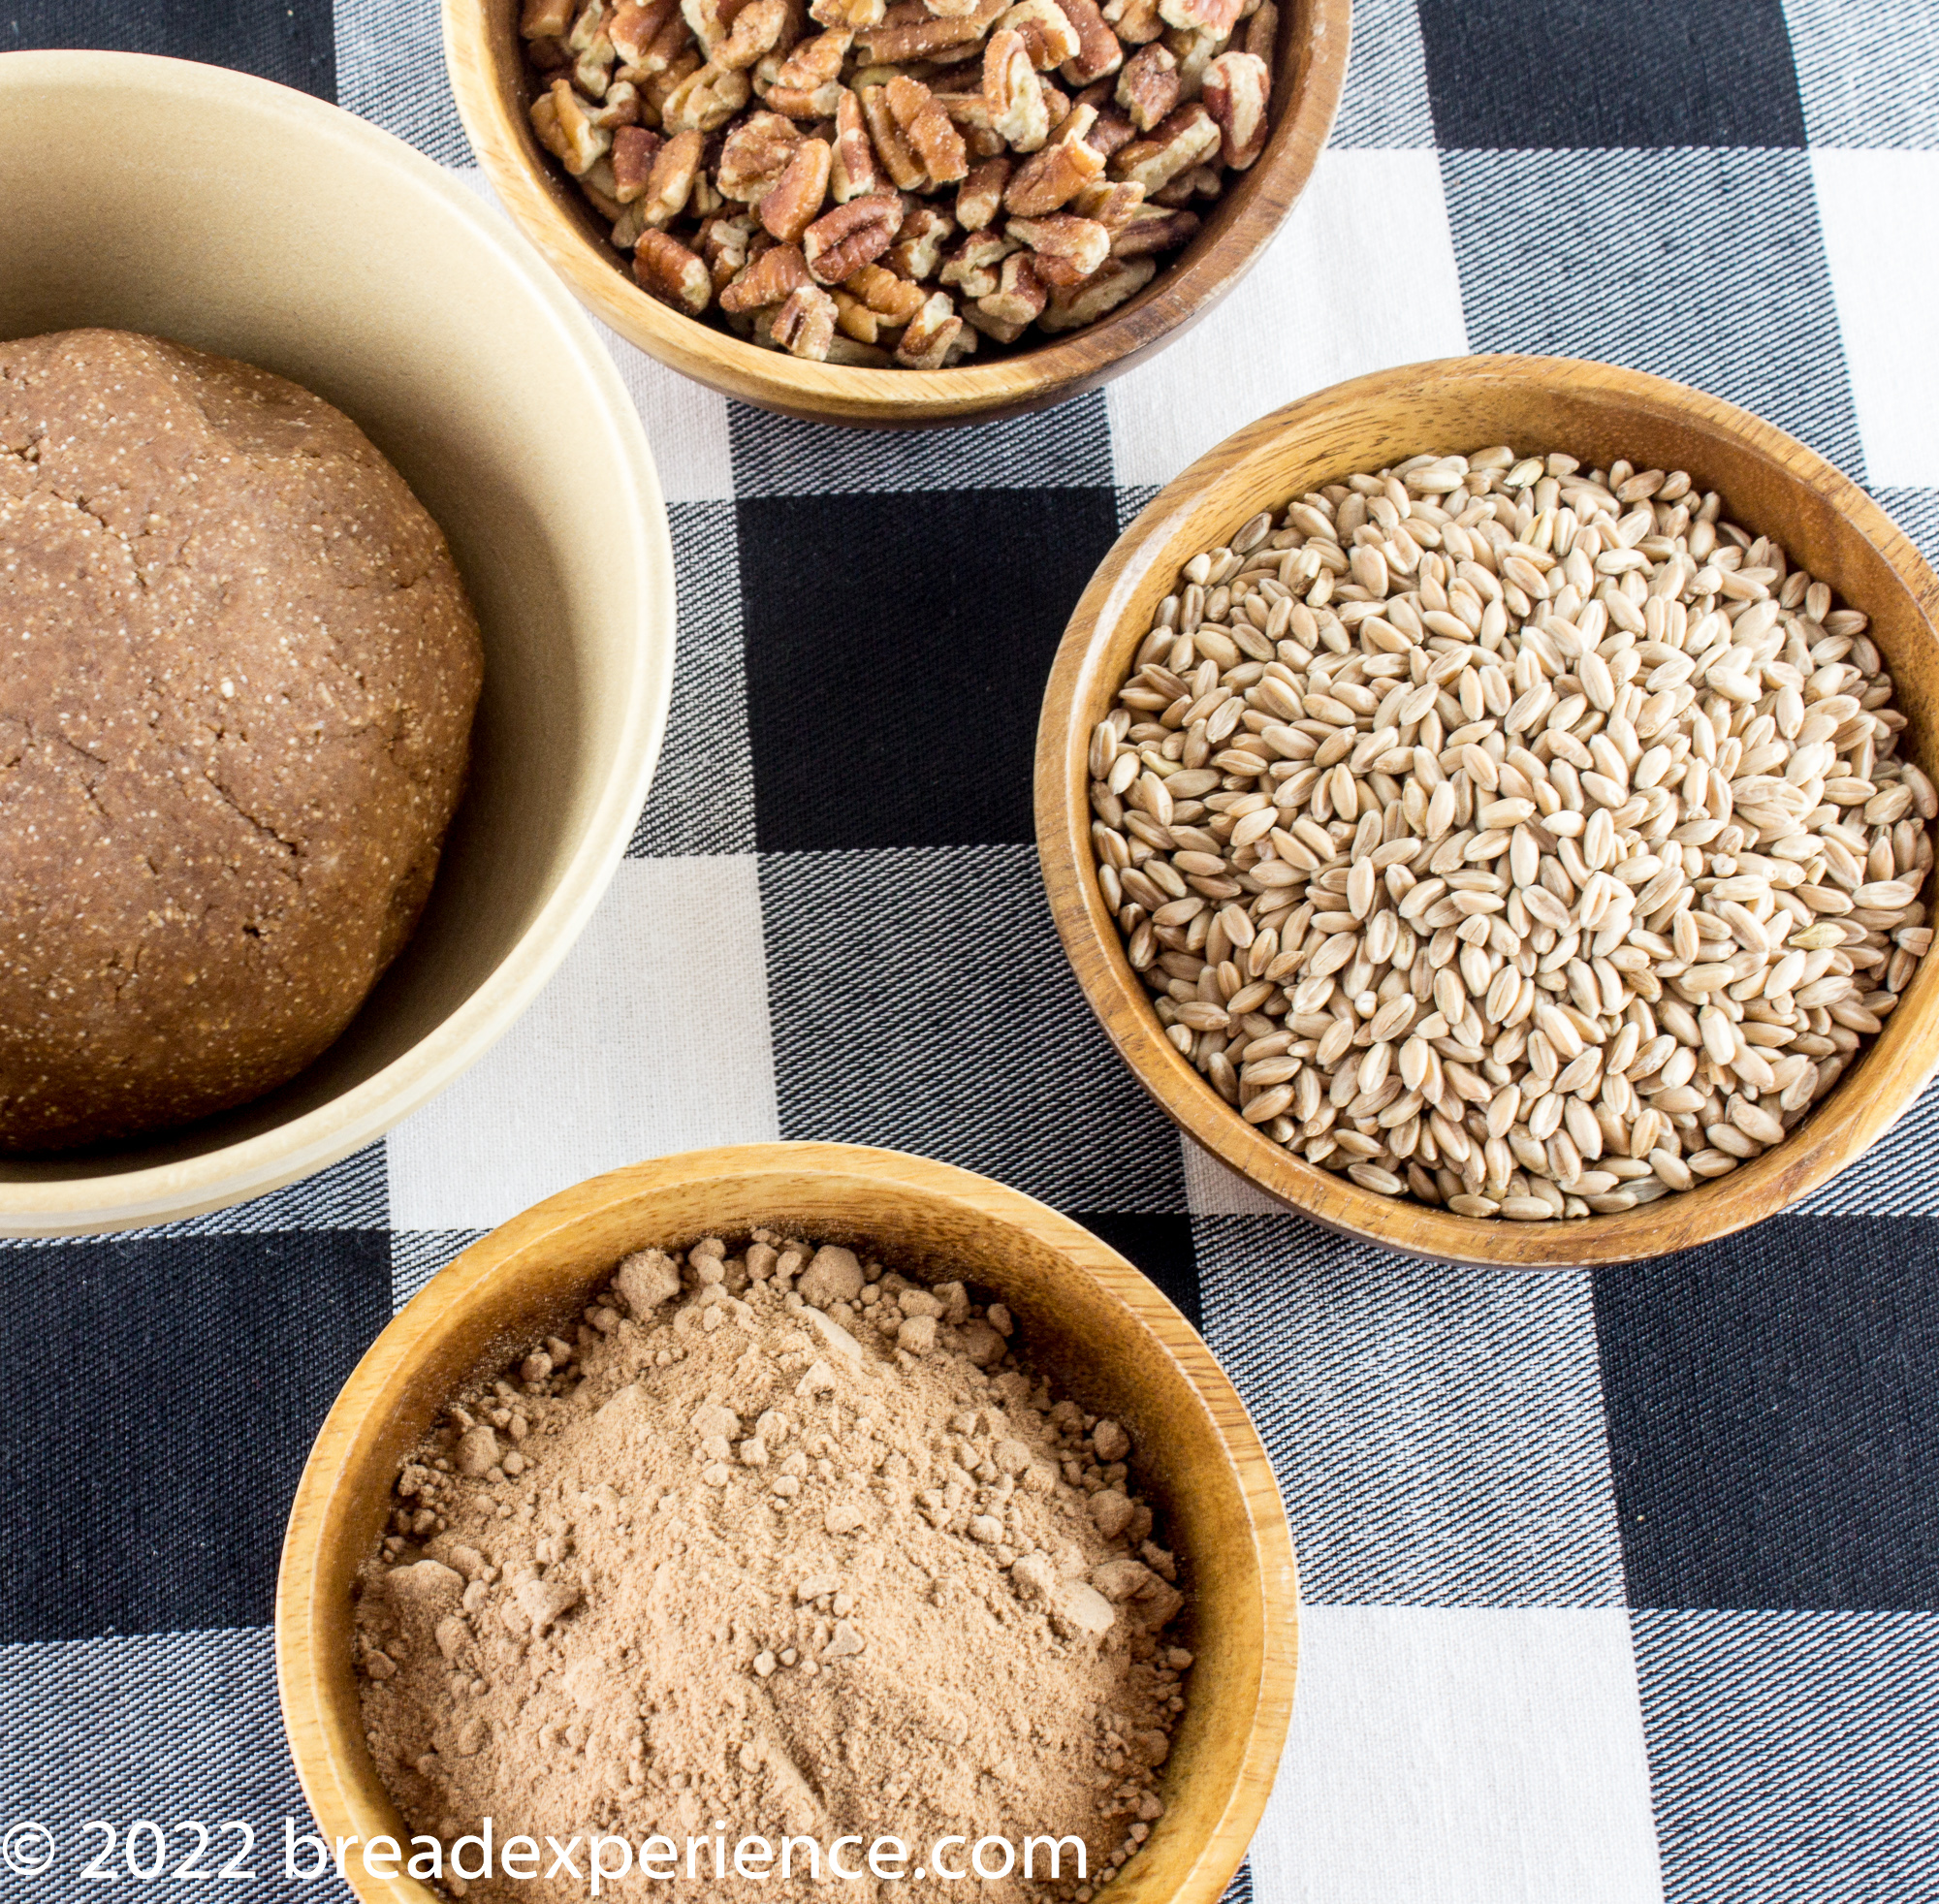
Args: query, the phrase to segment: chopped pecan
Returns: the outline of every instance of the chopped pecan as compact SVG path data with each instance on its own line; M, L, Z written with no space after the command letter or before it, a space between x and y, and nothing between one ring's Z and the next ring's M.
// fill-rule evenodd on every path
M861 106L851 90L843 88L838 103L830 193L840 205L888 189L888 181L877 161L874 148Z
M1090 324L1131 298L1148 283L1157 270L1155 259L1143 258L1126 261L1110 260L1082 285L1054 291L1037 322L1045 332L1055 333Z
M1039 85L1045 108L1047 131L1052 135L1060 131L1073 108L1072 99L1040 75Z
M1054 282L1086 277L1102 266L1110 254L1112 236L1102 225L1067 212L1033 218L1013 217L1007 222L1005 234L1037 254L1039 272Z
M845 282L844 289L857 298L886 326L895 327L907 323L921 306L926 295L920 286L909 282L878 263L861 266Z
M1177 58L1166 46L1155 43L1143 47L1127 63L1119 77L1115 99L1126 111L1135 131L1147 133L1176 107L1179 89Z
M1003 205L1009 212L1031 218L1058 210L1104 171L1105 156L1084 142L1095 116L1095 108L1074 108L1058 139L1029 158L1017 172L1004 192Z
M874 345L881 330L881 318L861 301L842 288L836 288L832 294L837 310L836 323L838 332L857 341Z
M562 38L567 32L574 11L574 0L526 0L521 18L520 31L524 39Z
M634 273L643 290L672 306L696 317L707 308L713 294L713 279L705 262L665 232L651 230L644 233L635 251Z
M998 289L977 301L976 309L993 321L1022 329L1034 320L1044 307L1050 292L1038 270L1033 253L1025 251L1012 254L1003 261Z
M919 81L899 74L884 89L888 106L903 138L933 184L954 183L967 175L968 160L963 139L928 88Z
M979 41L1005 8L1006 0L977 0L973 12L954 18L938 17L921 0L898 0L888 8L883 23L858 34L857 45L860 56L872 64L904 64Z
M891 366L893 361L887 351L855 340L839 333L831 341L827 363L855 367L885 368Z
M644 119L658 119L663 111L666 100L702 65L698 50L689 44L670 60L664 69L645 79L640 84ZM683 33L686 31L683 20L679 24Z
M566 79L558 79L533 105L530 115L537 138L556 155L575 178L582 177L610 147L613 134L591 123L586 105Z
M999 18L998 28L1019 32L1024 40L1035 69L1040 72L1052 71L1078 55L1080 45L1077 31L1056 0L1021 0Z
M721 127L747 103L751 88L746 72L719 68L710 63L702 66L680 82L660 108L661 125L670 135L685 131L714 132Z
M1136 137L1136 131L1125 117L1114 109L1099 109L1096 122L1087 135L1087 142L1108 159Z
M1028 328L1029 320L1011 322L1002 320L985 311L980 301L965 307L961 313L967 325L1001 343L1007 344L1015 342Z
M682 13L703 52L711 59L714 48L726 38L730 25L723 13L731 0L681 0Z
M808 139L800 143L777 183L761 197L758 208L762 225L778 238L787 243L797 242L821 211L826 199L833 150L822 139Z
M736 16L726 38L714 48L712 56L715 65L735 71L750 67L779 45L787 31L794 9L790 0L751 0Z
M779 180L803 139L794 123L777 112L757 111L735 125L727 134L715 168L715 181L725 197L753 206Z
M953 220L943 211L928 206L917 206L903 219L887 256L892 268L917 284L932 278L938 270L943 247L956 229Z
M990 294L998 288L1000 263L1018 248L1016 241L1002 234L988 230L970 234L943 261L938 271L938 282L956 288L964 298L973 300Z
M1159 12L1157 0L1107 0L1102 10L1104 17L1124 44L1130 46L1141 46L1158 39L1164 30L1165 22Z
M1214 162L1193 167L1183 173L1150 197L1150 203L1160 206L1174 208L1187 206L1194 199L1217 199L1223 191L1223 169L1218 165L1215 154Z
M811 0L810 15L820 26L857 31L877 25L883 20L886 10L886 0Z
M1121 259L1154 255L1172 249L1186 242L1196 234L1201 222L1198 215L1189 210L1140 205L1112 238L1111 256Z
M1040 149L1048 136L1049 124L1046 102L1023 36L1005 28L992 35L985 54L983 89L992 130L1004 139L1013 150L1022 153Z
M663 229L686 209L704 149L704 138L698 131L686 131L664 143L654 159L645 195L640 201L642 221L649 228Z
M853 37L843 28L806 39L796 46L778 71L766 96L766 106L794 119L818 119L834 115L842 96L841 70Z
M588 112L588 116L592 124L609 130L637 125L640 117L640 98L637 86L631 80L618 80L609 86L597 110Z
M602 37L595 48L580 55L574 60L571 69L572 81L582 93L593 100L603 100L608 89L614 59L612 45Z
M981 231L992 223L1001 204L1002 194L1013 173L1013 161L1001 156L984 160L969 174L959 190L956 203L956 220L967 231Z
M748 247L758 229L754 219L746 213L711 217L703 227L700 236L700 254L708 265L716 293L735 277L748 262Z
M1258 6L1244 21L1240 31L1235 37L1235 49L1250 53L1264 60L1269 69L1273 66L1277 49L1279 10L1274 0L1259 0Z
M906 327L895 352L895 361L904 367L929 369L941 368L964 326L951 296L939 290L928 298Z
M722 210L726 203L713 183L704 168L695 176L687 207L688 215L697 219L708 217Z
M1271 74L1265 62L1252 53L1228 51L1212 60L1205 70L1202 93L1204 107L1221 133L1220 156L1224 164L1241 172L1251 167L1262 153L1267 135Z
M625 126L615 131L610 155L616 182L614 196L622 205L628 205L640 198L646 190L655 155L664 142L659 134L637 126Z
M856 89L856 95L881 166L894 185L904 191L917 190L927 181L922 163L906 140L890 106L886 86L863 84Z
M1125 145L1108 163L1112 177L1144 185L1149 198L1173 178L1206 159L1220 145L1220 130L1201 104L1195 102L1175 111L1147 137Z
M636 68L647 56L658 36L671 20L681 19L683 39L686 30L678 0L621 0L608 25L608 34L623 70Z
M627 210L614 195L617 183L608 155L601 157L578 181L584 195L608 221L618 221Z
M1114 234L1126 228L1145 201L1143 186L1099 178L1083 190L1072 200L1068 208L1079 215L1096 221Z
M701 63L698 49L684 18L675 5L652 40L641 51L639 57L622 69L624 75L641 82L645 97L653 79L678 68L681 73L694 70Z
M1065 78L1073 87L1082 87L1118 71L1124 60L1124 48L1104 19L1096 0L1057 0L1079 37L1079 51L1060 68Z
M1223 35L1230 33L1240 18L1244 0L1158 0L1159 13L1169 25L1188 32L1207 32Z
M835 301L819 286L809 282L794 289L772 320L771 334L776 343L797 357L814 361L825 361L833 337L837 312Z
M777 244L753 257L719 294L720 309L730 313L744 313L779 303L811 279L800 247Z
M1214 32L1195 32L1167 28L1162 40L1179 62L1179 98L1182 103L1194 100L1199 96L1205 72L1211 61L1226 48L1231 36Z
M588 52L599 47L602 42L610 48L611 43L608 29L612 9L607 0L586 0L563 37L567 49L576 55Z
M975 15L980 0L923 0L927 10L938 17L948 18L962 18Z
M891 193L854 199L824 213L805 232L802 246L808 269L823 285L844 282L860 268L881 256L891 245L904 216L901 200Z

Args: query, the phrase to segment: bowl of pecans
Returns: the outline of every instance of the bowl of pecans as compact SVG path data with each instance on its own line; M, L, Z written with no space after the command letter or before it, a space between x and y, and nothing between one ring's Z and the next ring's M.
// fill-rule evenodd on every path
M1201 1146L1279 1200L1382 1245L1439 1259L1533 1265L1626 1261L1715 1239L1790 1204L1855 1159L1911 1104L1939 1063L1931 916L1939 581L1871 498L1814 452L1744 411L1684 386L1602 364L1501 355L1382 371L1289 405L1227 439L1160 493L1122 537L1075 610L1053 670L1038 736L1035 795L1039 851L1059 931L1094 1010L1141 1081Z
M445 52L460 111L487 175L520 226L588 305L620 334L685 374L758 406L826 422L889 426L961 422L1044 407L1099 384L1196 320L1249 270L1302 190L1330 128L1346 70L1351 0L445 0Z

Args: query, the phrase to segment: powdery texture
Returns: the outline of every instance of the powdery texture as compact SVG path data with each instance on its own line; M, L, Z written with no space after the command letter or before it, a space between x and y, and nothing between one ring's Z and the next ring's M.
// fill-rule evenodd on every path
M895 1835L920 1854L943 1835L1083 1836L1092 1883L969 1885L987 1900L1090 1896L1140 1844L1163 1807L1156 1789L1191 1657L1159 1636L1184 1606L1172 1557L1150 1541L1152 1515L1129 1489L1125 1431L1060 1401L1014 1362L1005 1310L972 1306L960 1283L923 1288L850 1254L757 1234L742 1254L707 1240L680 1266L655 1251L629 1256L571 1345L553 1337L505 1379L469 1388L400 1475L392 1533L362 1575L357 1619L366 1729L380 1771L406 1819L449 1844L490 1815L496 1833L665 1835L684 1850L688 1837ZM715 1879L709 1850L698 1880L623 1887L669 1900L808 1897L806 1881ZM842 1885L843 1898L959 1899L967 1887L928 1880ZM544 1880L472 1884L469 1896L564 1903L584 1887Z

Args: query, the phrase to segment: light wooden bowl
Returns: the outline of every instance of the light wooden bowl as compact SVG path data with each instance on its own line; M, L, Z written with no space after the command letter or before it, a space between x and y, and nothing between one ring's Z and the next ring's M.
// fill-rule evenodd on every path
M826 1144L773 1144L691 1153L606 1174L546 1200L470 1247L401 1312L359 1364L324 1423L301 1480L283 1550L276 1607L277 1676L297 1771L320 1828L328 1836L407 1835L366 1750L351 1651L353 1575L377 1541L402 1460L463 1380L574 1319L621 1255L648 1245L677 1246L767 1223L873 1248L906 1271L979 1284L1010 1305L1036 1366L1082 1405L1123 1420L1133 1435L1141 1476L1175 1548L1189 1560L1194 1603L1191 1695L1162 1785L1168 1808L1141 1856L1109 1890L1115 1904L1214 1904L1238 1865L1269 1793L1289 1719L1296 1657L1296 1577L1277 1478L1240 1400L1200 1339L1144 1275L1077 1224L1021 1193L961 1169L888 1151ZM370 1880L352 1863L352 1888L369 1904L432 1904L432 1892L413 1880Z
M311 97L236 73L173 60L100 52L16 52L0 57L0 337L100 325L148 332L279 371L344 409L397 466L449 537L486 638L486 676L467 790L419 931L346 1032L309 1070L267 1097L172 1135L48 1162L0 1161L0 1234L72 1233L183 1217L274 1188L365 1145L483 1055L533 997L585 923L621 854L643 801L665 719L674 647L673 572L663 503L636 414L595 331L525 246L457 182L397 141Z
M1067 337L944 371L874 370L806 362L743 341L726 331L676 312L639 288L604 223L538 143L529 124L517 0L444 0L445 57L461 116L487 176L520 227L594 312L622 336L673 367L727 395L774 411L834 424L901 427L968 422L1045 407L1091 389L1147 357L1208 312L1253 266L1303 190L1333 123L1347 66L1351 0L1283 0L1270 140L1261 157L1207 216L1203 230L1134 298L1101 321Z
M1429 450L1463 452L1497 443L1691 472L1701 487L1721 492L1729 518L1779 540L1789 555L1867 615L1909 723L1902 745L1925 771L1939 777L1939 579L1867 494L1816 453L1743 410L1683 385L1606 365L1534 356L1480 356L1404 366L1345 383L1276 411L1225 440L1161 492L1120 538L1076 606L1055 662L1041 716L1034 769L1038 849L1058 928L1087 997L1111 1039L1158 1102L1204 1148L1283 1203L1385 1248L1444 1260L1525 1266L1609 1263L1665 1253L1729 1234L1791 1204L1859 1157L1913 1102L1939 1063L1939 963L1928 958L1862 1061L1785 1143L1717 1181L1623 1214L1534 1224L1466 1218L1374 1192L1294 1157L1244 1123L1166 1039L1097 886L1089 828L1087 751L1091 729L1109 710L1156 608L1192 554L1223 542L1255 513L1338 478Z

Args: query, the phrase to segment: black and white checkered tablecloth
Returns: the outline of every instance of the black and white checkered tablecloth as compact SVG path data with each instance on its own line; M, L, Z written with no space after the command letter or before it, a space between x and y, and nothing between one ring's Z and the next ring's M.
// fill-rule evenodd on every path
M1281 1213L1191 1148L1145 1100L1094 1027L1056 944L1031 846L1030 750L1048 657L1087 574L1154 486L1267 407L1362 370L1478 348L1581 353L1688 379L1764 413L1859 476L1931 552L1939 536L1939 5L1927 0L1357 0L1352 73L1333 142L1284 235L1212 320L1111 389L1029 421L948 434L871 437L775 420L690 386L616 341L671 498L682 603L672 723L657 785L601 911L540 1002L480 1066L379 1145L290 1191L187 1225L7 1253L9 1400L0 1414L0 1820L278 1819L301 1808L275 1712L268 1624L280 1529L301 1461L336 1386L396 1306L471 1237L564 1184L646 1155L780 1134L888 1143L986 1171L1076 1214L1148 1269L1197 1321L1240 1386L1278 1463L1308 1593L1297 1711L1281 1779L1237 1891L1269 1904L1822 1904L1939 1897L1939 1103L1930 1097L1870 1159L1800 1208L1723 1245L1627 1270L1529 1275L1431 1268L1342 1242ZM441 75L432 1L0 0L0 46L119 45L236 64L335 99L457 169L471 163ZM0 1873L0 1897L154 1896L157 1886L30 1885ZM268 1881L253 1896L346 1894Z

